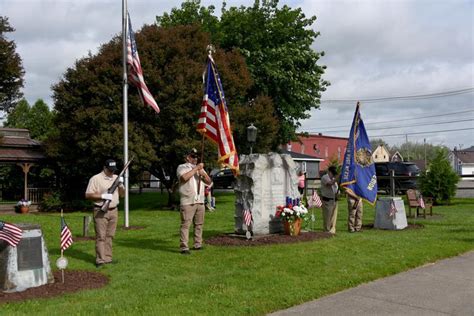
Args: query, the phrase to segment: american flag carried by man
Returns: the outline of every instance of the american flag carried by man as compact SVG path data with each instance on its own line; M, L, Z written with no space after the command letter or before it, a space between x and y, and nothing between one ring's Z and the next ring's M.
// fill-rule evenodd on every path
M218 162L222 165L229 167L235 175L239 173L239 166L238 157L232 134L227 106L221 80L217 71L217 68L211 55L209 53L205 79L205 91L197 127L197 130L209 139L218 145Z

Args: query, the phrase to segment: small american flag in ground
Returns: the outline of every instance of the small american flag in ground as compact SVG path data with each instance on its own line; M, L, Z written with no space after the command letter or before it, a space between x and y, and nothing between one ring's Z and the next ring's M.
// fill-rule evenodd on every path
M395 204L393 200L391 200L390 203L389 217L393 218L395 214L397 211Z
M130 19L130 17L128 14L128 30L126 35L127 43L127 54L128 76L130 83L137 87L141 98L144 104L148 105L154 109L157 113L161 112L156 102L150 92L144 80L143 73L136 45L135 38Z
M322 207L322 202L319 196L316 191L317 190L314 190L312 196L310 200L311 207L315 207L320 208Z
M72 234L65 221L63 217L61 217L61 235L60 246L63 251L67 249L73 243Z
M12 224L1 221L0 222L0 240L3 240L7 242L10 246L15 247L20 241L22 237L22 230L18 227Z
M244 213L243 216L244 214L243 220L244 218L244 224L248 227L250 226L252 218L252 214L251 214L250 210L246 209L245 211L244 209Z
M420 195L419 198L419 206L423 209L425 209L425 205L422 195Z

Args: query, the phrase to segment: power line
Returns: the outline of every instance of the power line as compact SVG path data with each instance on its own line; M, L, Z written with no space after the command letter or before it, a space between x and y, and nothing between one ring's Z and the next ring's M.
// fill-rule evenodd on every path
M327 102L325 103L334 102L344 103L349 102L358 102L358 101L367 103L388 101L405 100L411 100L426 99L457 95L467 93L474 91L474 86L469 88L440 92L435 93L414 95L400 96L382 97L376 98L356 99L352 98L348 99L331 99L321 100L321 102Z
M459 111L455 112L445 113L434 115L425 116L412 118L408 118L395 120L379 121L367 121L366 120L365 125L374 124L389 123L416 120L435 117L444 116L474 112L474 108L469 110ZM335 128L347 127L349 125L345 124L347 125L332 126L313 128L309 128L305 130L327 130Z
M410 135L429 134L447 132L459 131L470 130L474 130L474 128L464 128L460 129L456 129L442 130L435 131L419 132L403 133L399 134L379 135L373 135L369 137L373 138L377 138L390 137Z
M380 130L391 129L396 129L408 127L416 127L423 126L436 125L447 124L464 122L473 121L474 119L470 118L470 119L457 120L451 121L446 121L426 123L421 123L408 125L394 126L387 127L373 128L367 128L368 131ZM320 132L329 132L333 133L344 132L349 132L349 128L344 130L323 130Z

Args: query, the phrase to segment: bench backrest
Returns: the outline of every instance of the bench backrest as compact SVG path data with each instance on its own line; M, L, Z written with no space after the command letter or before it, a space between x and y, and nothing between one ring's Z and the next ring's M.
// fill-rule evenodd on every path
M409 190L407 190L406 195L407 195L407 199L410 206L415 206L413 207L419 206L419 203L417 198L416 191L411 189Z

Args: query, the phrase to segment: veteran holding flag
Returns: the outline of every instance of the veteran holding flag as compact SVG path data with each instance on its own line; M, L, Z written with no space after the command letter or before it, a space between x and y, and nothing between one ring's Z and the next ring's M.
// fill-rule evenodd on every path
M360 113L360 103L358 102L356 108L349 137L348 143L345 154L341 174L341 186L345 188L348 196L349 219L348 224L349 231L360 231L362 224L362 199L373 205L375 203L377 195L377 180L374 163L372 159L372 154L371 145L366 132Z

